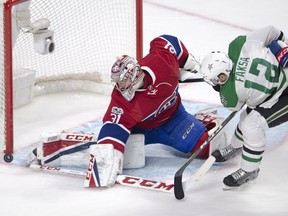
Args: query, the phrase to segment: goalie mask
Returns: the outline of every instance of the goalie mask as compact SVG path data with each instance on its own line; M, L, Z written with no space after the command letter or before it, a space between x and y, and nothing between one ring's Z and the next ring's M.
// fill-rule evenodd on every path
M228 56L228 55L222 52L218 51L213 51L204 57L203 61L201 63L200 69L200 73L203 77L204 81L213 86L218 85L223 85L228 80L230 73L232 70L233 64L231 60ZM223 80L223 76L221 77L222 74L226 75Z
M111 71L111 80L113 84L114 82L116 88L122 95L127 101L131 101L135 95L135 91L140 87L144 78L144 74L142 70L141 71L140 66L134 58L127 55L124 55L119 58L116 61L113 65Z

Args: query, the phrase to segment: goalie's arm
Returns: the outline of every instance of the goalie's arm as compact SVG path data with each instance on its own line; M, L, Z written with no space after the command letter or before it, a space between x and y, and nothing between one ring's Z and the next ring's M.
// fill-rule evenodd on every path
M189 53L187 49L183 43L180 39L174 36L170 35L161 35L159 38L162 38L159 40L158 38L154 41L158 41L157 43L160 43L156 46L163 46L164 49L169 49L171 53L175 55L178 61L179 65L179 80L182 82L189 79L194 79L196 75L192 73L197 73L199 70L199 63L191 53Z
M115 124L111 122L107 121L108 122L105 122L101 128L100 132L99 132L97 144L111 144L115 147L114 148L124 153L125 145L129 137L130 133L130 131L124 126L120 124Z

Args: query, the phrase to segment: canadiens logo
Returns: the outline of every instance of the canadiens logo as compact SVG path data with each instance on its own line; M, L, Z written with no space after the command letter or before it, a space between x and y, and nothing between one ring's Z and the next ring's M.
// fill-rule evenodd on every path
M161 85L166 85L173 86L169 83L165 82L162 82L158 84L154 87L156 88L153 88L153 85L150 85L146 88L150 91L147 92L148 95L157 95L155 94L159 91L158 90L157 88Z
M221 95L220 96L220 100L223 106L227 106L227 100L225 96Z
M147 89L150 90L146 93L149 95L157 95L155 94L159 91L157 89L153 89L153 86L151 85L149 85Z
M119 108L114 106L114 108L113 106L111 111L113 114L122 115L124 112L122 108Z
M146 93L149 95L157 95L155 94L159 91L157 89L153 89L155 90L152 90Z

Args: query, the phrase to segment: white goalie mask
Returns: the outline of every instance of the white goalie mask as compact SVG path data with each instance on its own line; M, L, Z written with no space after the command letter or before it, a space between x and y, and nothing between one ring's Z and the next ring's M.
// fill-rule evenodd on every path
M138 63L134 58L127 55L122 55L124 56L119 57L113 65L111 71L111 80L113 84L114 82L117 89L127 101L131 101L135 95L135 91L140 87L144 78L144 74L142 70L141 71L140 66Z
M231 60L226 53L218 51L214 51L205 56L201 63L200 68L200 73L203 77L204 80L209 84L213 86L218 85L223 85L227 81L231 71L232 71L233 65L232 61ZM221 79L219 79L220 75L220 74L224 74L228 77L224 80L226 81L221 81Z

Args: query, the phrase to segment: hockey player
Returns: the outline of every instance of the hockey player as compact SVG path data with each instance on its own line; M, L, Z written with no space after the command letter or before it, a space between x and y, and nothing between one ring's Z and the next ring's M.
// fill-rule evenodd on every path
M104 187L111 186L115 183L117 175L122 173L123 165L123 155L128 137L132 133L143 133L145 136L145 144L160 143L170 146L182 152L187 153L195 151L208 137L208 133L205 125L205 119L202 123L192 115L187 112L181 102L181 98L178 91L178 80L184 77L189 77L189 73L197 71L199 66L193 55L189 53L183 43L176 37L169 35L163 35L151 41L149 54L138 62L133 57L126 55L121 56L113 65L111 71L111 78L115 86L111 96L110 104L103 118L103 125L100 130L97 142L97 145L91 145L90 150L91 155L85 182L85 187ZM212 128L216 125L211 123L211 118L206 125L208 128ZM207 156L207 149L199 156L203 157Z
M200 67L200 71L205 81L213 86L215 90L219 91L221 101L224 106L238 111L244 103L248 107L241 113L239 122L231 141L231 144L218 150L214 151L212 155L216 158L216 162L221 162L226 161L238 154L242 153L241 168L224 178L224 189L232 189L243 185L252 180L257 178L259 171L259 167L266 144L266 138L265 133L266 129L276 126L288 120L287 100L288 102L287 76L288 70L286 66L288 59L288 47L284 42L285 38L283 32L272 26L268 26L251 33L245 36L240 36L233 40L229 45L228 55L222 52L213 52L204 57Z

